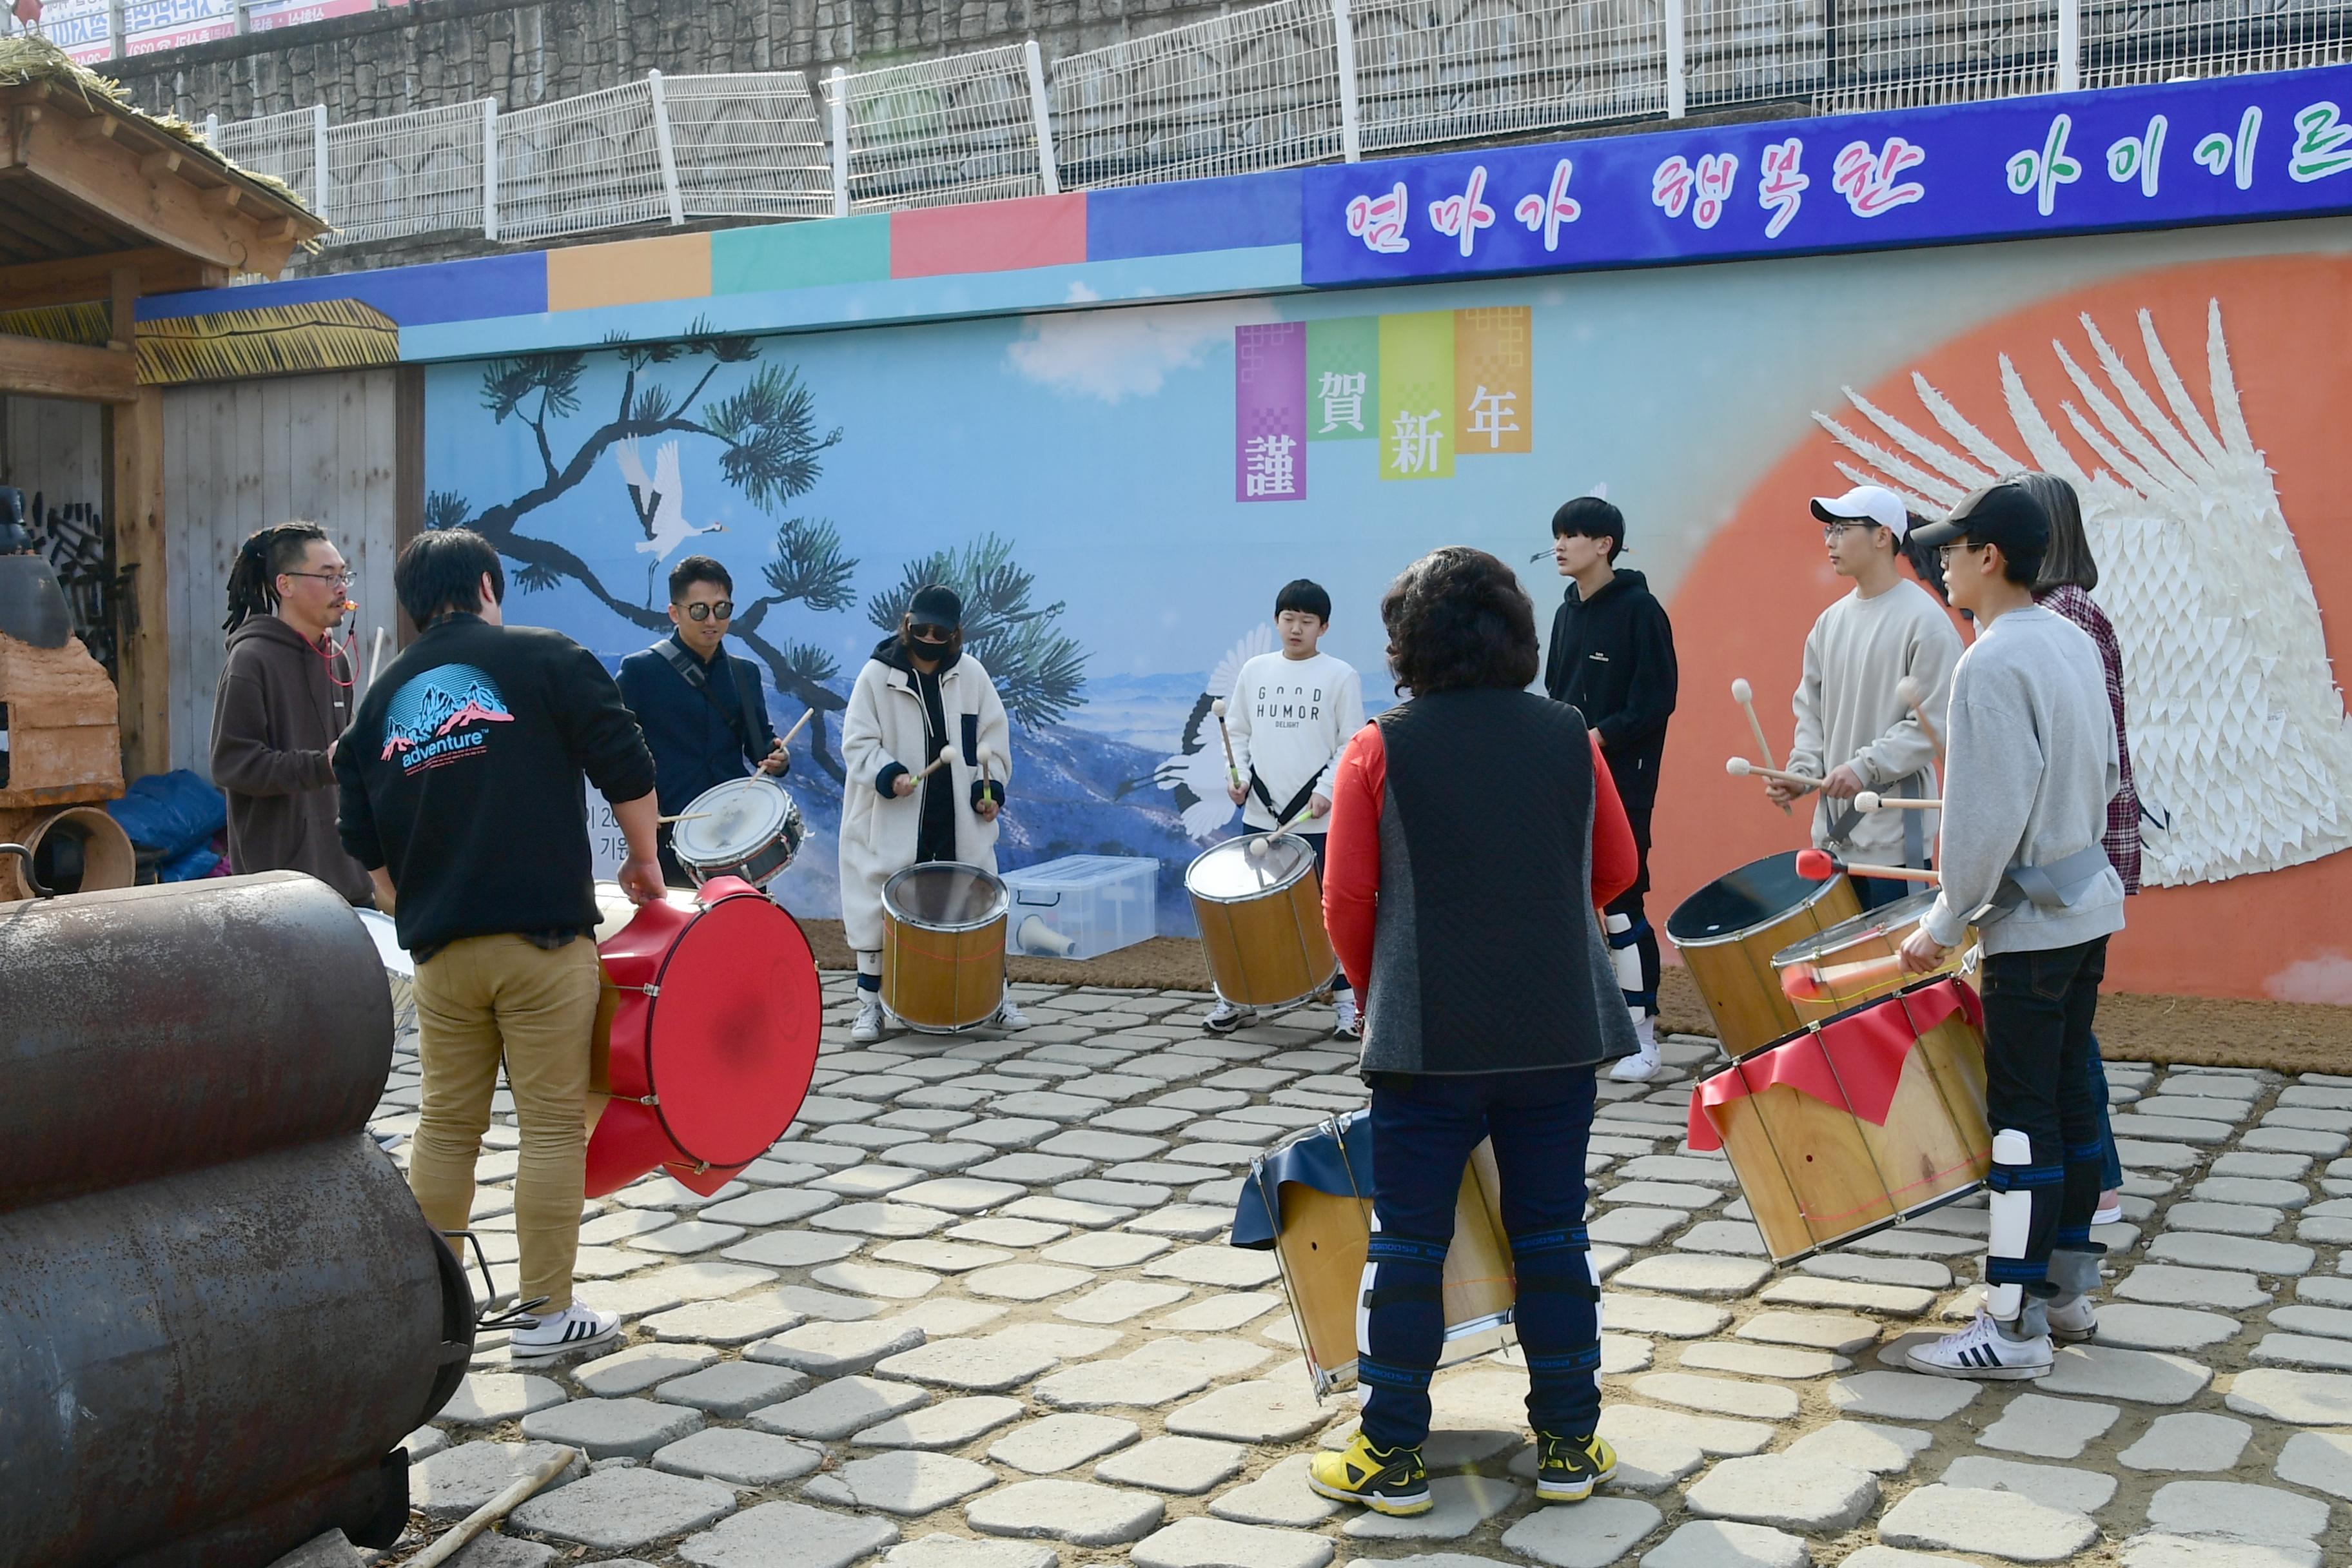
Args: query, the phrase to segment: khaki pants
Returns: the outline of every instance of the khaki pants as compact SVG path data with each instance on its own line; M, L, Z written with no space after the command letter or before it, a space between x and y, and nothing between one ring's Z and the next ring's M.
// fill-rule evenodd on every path
M459 939L417 966L415 984L421 1034L422 1096L409 1181L422 1212L437 1230L468 1229L477 1158L503 1058L520 1127L520 1163L514 1189L521 1300L546 1296L541 1313L559 1311L570 1306L583 1196L585 1130L593 1023L600 986L597 950L585 937L549 951L517 934Z

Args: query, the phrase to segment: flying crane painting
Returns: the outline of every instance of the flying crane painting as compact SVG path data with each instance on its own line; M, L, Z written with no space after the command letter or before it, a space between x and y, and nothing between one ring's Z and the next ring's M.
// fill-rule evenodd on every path
M2053 342L2058 366L2081 403L2047 384L2033 388L2006 353L1999 360L2006 408L2026 456L2012 455L1916 372L1912 385L1941 434L1918 431L1848 388L1845 396L1869 427L1853 427L1818 411L1814 419L1857 460L1836 465L1853 481L1889 485L1923 514L1940 518L1971 489L2030 467L2065 478L2076 488L2102 577L2095 596L2114 623L2125 654L2126 694L2135 773L2143 798L2169 818L2166 830L2147 832L2147 881L2162 887L2208 882L2305 863L2352 847L2352 733L2327 657L2315 589L2267 467L2248 429L2217 300L2208 302L2206 356L2211 419L2195 402L2145 309L2137 320L2155 397L2087 314L2081 319L2096 377L2063 342ZM2059 416L2096 461L2086 470L2057 432L2044 405L2055 391Z
M1261 623L1229 648L1207 678L1205 685L1192 709L1181 738L1181 752L1160 762L1153 773L1158 788L1174 794L1187 837L1204 843L1231 820L1235 809L1227 792L1229 780L1223 741L1217 735L1213 704L1230 698L1242 667L1254 658L1271 651L1276 645L1273 626Z
M635 437L614 443L614 459L631 493L632 502L646 538L635 547L639 553L649 553L647 605L653 605L654 577L661 563L688 539L699 534L725 531L724 524L689 525L685 520L677 441L665 441L657 447L655 472L647 479Z

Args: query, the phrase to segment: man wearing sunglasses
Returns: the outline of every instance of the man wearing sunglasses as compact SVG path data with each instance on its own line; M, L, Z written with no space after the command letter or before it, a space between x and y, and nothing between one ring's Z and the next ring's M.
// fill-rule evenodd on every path
M671 636L622 661L617 679L624 699L635 712L656 763L660 812L666 817L682 814L696 797L720 784L742 777L753 766L769 776L781 777L789 770L789 757L767 717L757 666L728 653L721 645L733 614L731 576L719 561L695 554L680 560L669 574ZM694 882L675 858L668 825L658 837L661 864L669 885L688 888Z

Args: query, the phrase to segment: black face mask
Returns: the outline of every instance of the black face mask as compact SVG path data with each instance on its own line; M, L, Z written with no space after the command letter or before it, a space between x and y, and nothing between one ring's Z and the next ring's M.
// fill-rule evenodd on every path
M928 661L937 663L944 662L950 651L951 644L938 642L932 642L910 637L908 647L913 657Z

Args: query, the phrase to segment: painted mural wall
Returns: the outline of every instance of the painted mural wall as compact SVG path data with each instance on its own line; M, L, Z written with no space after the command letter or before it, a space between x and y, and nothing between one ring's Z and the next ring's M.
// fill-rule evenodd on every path
M2352 559L2331 464L2352 406L2352 219L2314 219L2230 228L1088 310L1083 294L1049 314L441 363L427 369L427 521L483 529L510 559L509 619L560 627L614 663L665 630L667 566L698 551L734 574L740 647L766 668L780 730L813 706L790 781L814 834L778 891L797 912L831 914L841 778L837 715L856 669L916 584L944 576L966 587L975 654L994 672L1018 725L1005 864L1105 852L1159 859L1162 931L1189 932L1180 873L1199 847L1232 829L1206 702L1267 639L1276 589L1297 575L1323 582L1338 606L1327 647L1364 671L1368 708L1390 701L1376 605L1395 571L1435 544L1473 543L1524 566L1545 623L1558 598L1546 524L1561 500L1602 488L1630 518L1630 553L1675 616L1685 684L1664 763L1653 919L1703 882L1802 834L1721 763L1753 747L1727 686L1749 679L1780 749L1805 627L1837 594L1804 499L1868 477L1937 510L1986 475L2029 464L2066 471L2084 487L2106 578L2098 594L2124 637L2142 789L2170 814L2113 966L2117 987L2352 1002L2352 943L2332 914L2352 899L2352 740L2329 662L2327 610L2352 603Z

